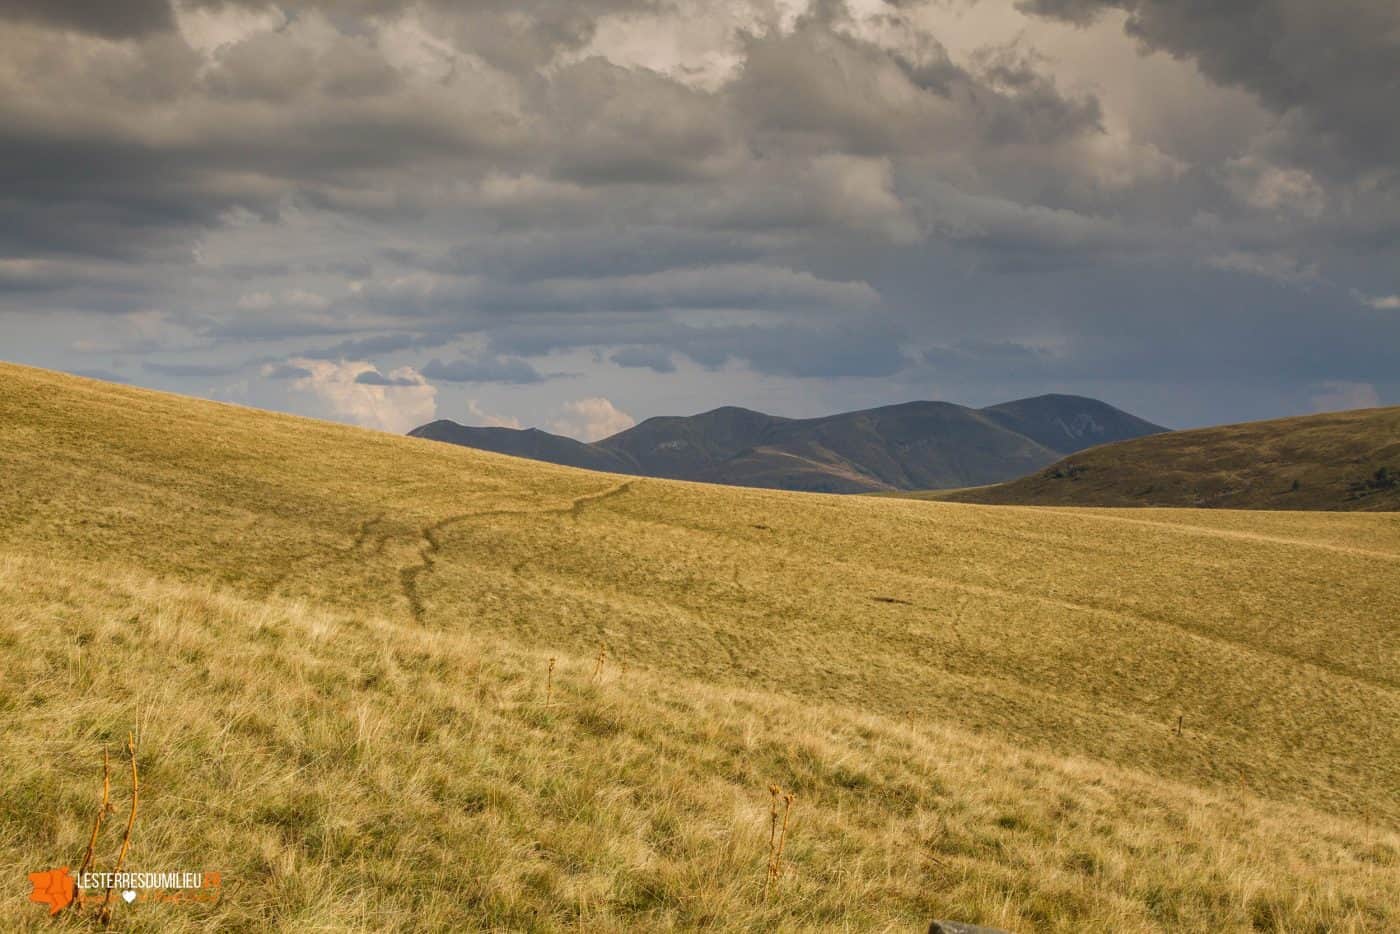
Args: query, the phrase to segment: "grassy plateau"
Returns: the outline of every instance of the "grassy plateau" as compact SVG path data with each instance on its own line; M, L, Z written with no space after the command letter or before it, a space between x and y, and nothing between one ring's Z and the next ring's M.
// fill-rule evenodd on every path
M220 870L223 896L216 905L118 904L111 925L118 930L921 930L942 917L1022 931L1384 931L1400 929L1400 515L1173 510L1045 509L790 493L612 476L0 364L0 849L0 929L91 929L91 912L48 916L27 899L26 873L81 862L100 797L102 749L113 752L113 807L98 844L98 869L111 870L130 798L120 754L129 731L136 735L142 792L126 868ZM781 869L769 883L771 783L794 795Z

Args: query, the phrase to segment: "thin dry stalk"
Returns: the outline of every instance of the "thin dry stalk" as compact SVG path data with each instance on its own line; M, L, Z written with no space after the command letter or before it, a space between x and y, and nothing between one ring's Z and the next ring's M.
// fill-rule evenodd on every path
M770 888L777 874L777 839L779 824L778 802L781 791L778 786L770 783L769 790L771 799L770 810L770 830L769 855L764 886L764 896L766 900Z
M1179 715L1177 720L1175 733L1179 738L1182 734L1183 730L1183 723L1184 717L1183 715Z
M556 664L556 658L552 657L548 661L546 691L545 702L545 706L550 705L552 694L552 679Z
M79 870L80 875L91 868L95 853L95 848L101 826L105 815L110 810L110 759L109 752L104 748L103 755L103 772L102 795L99 808L95 819L89 843Z
M788 832L790 812L795 797L791 792L783 794L784 808L782 822L775 858L774 878L775 880L781 875L782 867L782 858Z
M122 844L113 872L118 874L123 866L130 844L139 801L139 783L134 736L129 732L127 747L130 759L132 783L132 797L130 810ZM106 892L100 921L105 925L110 923L113 891L113 886L109 886Z
M606 655L605 645L600 642L599 652L597 657L595 669L592 676L595 681L601 678L605 663Z
M95 849L103 819L111 808L110 801L110 759L108 751L104 748L103 755L103 772L102 795L98 811L95 818L90 840L78 873L80 877L92 867L95 854ZM78 901L81 909L84 899L80 887Z

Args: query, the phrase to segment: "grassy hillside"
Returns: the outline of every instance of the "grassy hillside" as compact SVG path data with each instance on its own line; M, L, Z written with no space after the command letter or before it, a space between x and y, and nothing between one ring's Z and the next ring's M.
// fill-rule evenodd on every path
M1111 444L1074 454L1042 471L1000 485L953 492L932 492L928 498L985 504L1125 506L1175 506L1261 509L1369 511L1400 511L1400 406L1325 414L1170 433Z
M143 791L130 867L223 869L227 896L218 907L121 906L117 922L131 929L626 929L667 927L913 929L944 916L1020 930L1384 930L1400 923L1400 524L1395 516L1083 510L1075 513L792 494L615 477L0 365L0 670L0 771L0 859L29 871L79 862L97 800L99 748L137 730ZM784 872L765 898L770 782L796 794ZM42 925L16 869L0 926ZM103 837L107 869L119 827ZM558 661L545 705L548 658Z

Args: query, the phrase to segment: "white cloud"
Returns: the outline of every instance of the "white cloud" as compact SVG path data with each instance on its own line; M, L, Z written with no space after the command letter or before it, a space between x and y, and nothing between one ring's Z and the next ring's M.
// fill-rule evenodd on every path
M1273 166L1256 157L1251 156L1229 161L1225 172L1227 185L1241 201L1259 210L1295 213L1311 219L1319 218L1326 209L1326 193L1310 173L1301 169Z
M414 367L404 366L381 375L376 366L367 361L348 361L334 362L293 357L288 363L308 373L291 383L295 390L312 393L326 404L334 414L366 427L398 433L402 433L434 419L436 412L436 389ZM373 383L360 381L367 374L372 374Z
M712 0L674 0L644 11L632 9L598 18L590 43L561 57L556 65L568 65L596 55L622 67L651 69L692 87L714 92L736 76L744 62L742 36L765 33L771 30L791 31L798 16L808 10L808 0L768 0L760 3L742 2L717 3Z
M451 43L434 34L418 15L404 15L384 22L378 37L378 46L386 61L401 72L416 76L425 81L446 82L452 77L454 68L461 57Z
M631 427L636 424L635 418L616 408L610 400L602 397L591 397L566 403L563 407L565 415L549 422L551 430L590 442L604 438Z
M853 229L877 233L893 243L905 245L920 241L921 233L911 214L893 190L893 173L891 159L858 157L840 154L827 154L814 159L809 170L816 196L822 199L831 218Z
M532 174L510 175L500 172L492 172L483 179L478 187L481 199L488 205L507 206L524 204L554 206L565 204L588 204L596 200L596 193L576 184L551 180Z
M1310 398L1314 411L1323 412L1376 407L1380 405L1379 395L1375 386L1371 383L1339 381L1328 381L1317 384L1318 391Z
M1361 293L1354 293L1361 303L1377 310L1400 310L1400 294L1381 296L1372 296Z
M509 416L494 415L483 411L476 400L470 399L467 403L467 409L474 421L488 427L501 427L519 429L523 426L517 418Z
M235 44L257 34L276 30L286 25L287 17L275 8L256 10L233 4L196 6L180 3L173 5L179 30L186 43L208 57L218 49Z

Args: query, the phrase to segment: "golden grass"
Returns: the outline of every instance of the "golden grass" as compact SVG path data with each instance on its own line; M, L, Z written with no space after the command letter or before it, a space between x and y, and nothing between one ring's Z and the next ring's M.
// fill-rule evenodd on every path
M138 905L122 917L131 930L258 929L666 928L670 927L908 929L934 916L956 916L1021 930L1247 928L1262 920L1283 928L1382 929L1394 920L1400 839L1394 832L1237 792L1214 794L1099 762L1028 752L993 738L736 688L726 689L641 669L595 682L589 655L561 658L554 705L537 703L542 656L502 641L320 610L298 602L258 601L109 568L96 573L35 558L0 559L0 594L16 612L5 630L8 679L0 693L5 746L24 752L5 763L1 849L6 865L37 867L83 849L100 746L120 742L120 725L137 724L144 794L133 854L141 866L223 870L224 899L215 909ZM800 795L783 856L784 878L763 899L770 780ZM46 923L17 898L0 906L0 927Z
M807 928L910 929L938 915L1023 930L1382 930L1400 924L1400 631L1400 525L1394 516L1018 509L788 494L611 477L9 367L0 367L0 597L0 735L13 754L0 761L0 850L17 892L0 906L0 928L47 922L21 894L23 873L79 860L87 840L102 748L137 727L143 799L129 862L134 868L223 870L226 896L218 907L117 906L116 922L137 929ZM796 794L779 883L764 900L770 783Z

